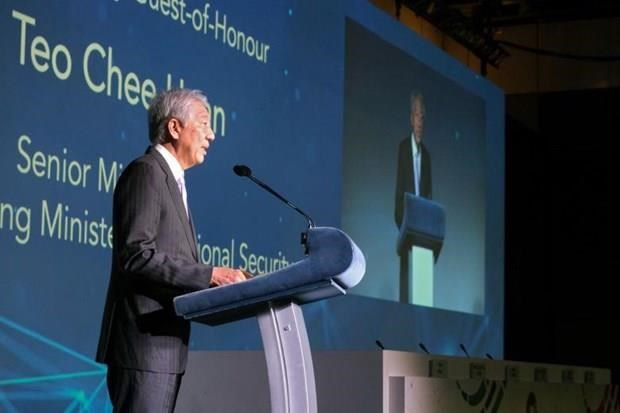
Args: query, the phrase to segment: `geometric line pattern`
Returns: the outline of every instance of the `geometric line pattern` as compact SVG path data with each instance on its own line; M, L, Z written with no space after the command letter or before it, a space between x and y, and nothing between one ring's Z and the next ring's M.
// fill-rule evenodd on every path
M0 315L0 353L7 363L21 366L35 374L21 374L16 371L6 370L7 366L1 366L0 377L0 412L15 413L55 412L76 413L113 412L105 388L107 367L97 363L90 358L41 334ZM62 364L80 365L85 364L84 369L74 367L72 371L66 372L54 367L61 360L68 357L71 362ZM5 359L10 355L13 359Z

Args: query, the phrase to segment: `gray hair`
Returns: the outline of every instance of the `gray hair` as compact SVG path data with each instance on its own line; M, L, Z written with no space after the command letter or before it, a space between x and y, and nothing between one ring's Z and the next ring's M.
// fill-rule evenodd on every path
M419 102L421 111L425 114L425 108L426 110L424 99L424 95L419 91L415 90L411 92L410 97L410 108L411 110L416 103L417 102Z
M208 110L209 106L206 96L199 90L181 89L164 90L154 97L148 110L149 141L153 144L163 144L169 142L169 136L167 128L168 121L173 118L178 118L183 124L189 120L189 109L192 102L198 101L204 104Z

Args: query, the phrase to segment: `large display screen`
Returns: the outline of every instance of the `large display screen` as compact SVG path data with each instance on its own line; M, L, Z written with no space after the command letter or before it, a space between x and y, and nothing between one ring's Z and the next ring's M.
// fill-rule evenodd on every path
M148 147L146 108L156 92L175 86L203 90L208 97L216 138L203 165L187 170L186 183L202 261L209 264L244 268L255 273L265 274L301 259L304 251L298 240L307 225L304 218L257 186L231 172L235 164L246 164L259 177L308 213L318 225L343 228L363 250L368 264L365 279L350 295L304 306L311 343L315 350L375 349L377 339L387 348L417 352L421 341L432 352L456 355L462 342L474 354L490 353L501 358L503 337L503 96L500 91L369 3L354 1L283 1L237 2L193 0L108 0L48 2L29 0L0 2L0 105L3 110L0 198L0 411L104 411L109 408L105 386L105 367L93 362L109 276L111 255L112 195L116 180L128 163ZM397 143L408 135L410 90L421 89L426 97L427 144L433 161L433 198L447 207L446 243L436 265L436 304L432 308L396 302L398 262L394 247L397 232L393 217ZM217 327L193 326L190 349L261 349L257 322L251 319Z
M428 64L392 45L349 19L346 26L344 141L343 226L360 244L368 256L368 275L357 289L357 293L385 299L399 300L399 257L396 250L399 226L394 217L396 208L402 208L402 190L395 195L398 175L408 172L399 171L399 151L401 143L411 147L411 99L423 99L424 113L422 140L427 149L430 180L425 196L440 204L445 210L446 228L442 247L434 263L433 307L484 315L485 295L486 159L486 103L479 95L432 69Z

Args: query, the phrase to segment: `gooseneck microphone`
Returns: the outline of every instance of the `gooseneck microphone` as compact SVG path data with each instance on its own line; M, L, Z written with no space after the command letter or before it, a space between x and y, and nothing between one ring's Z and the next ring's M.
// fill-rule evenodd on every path
M418 346L427 354L431 354L430 353L424 344L425 343L420 342L419 344L418 342Z
M466 356L467 358L471 358L470 355L467 350L465 346L461 343L459 346L460 348Z
M252 171L248 166L244 165L235 165L232 170L239 176L248 178L267 191L276 197L299 213L304 216L308 223L308 228L314 228L315 226L314 222L311 217L304 212L299 208L283 197L270 187L252 175Z

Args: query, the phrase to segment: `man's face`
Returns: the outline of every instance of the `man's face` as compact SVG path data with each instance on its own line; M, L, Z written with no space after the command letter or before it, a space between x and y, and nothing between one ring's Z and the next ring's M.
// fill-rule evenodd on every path
M211 142L216 138L210 124L210 117L209 113L201 101L196 100L190 105L189 114L187 121L179 126L179 130L177 144L177 158L182 167L186 169L198 164L201 164L204 160Z
M416 98L413 103L411 107L410 116L410 120L412 131L413 129L415 139L417 143L421 142L423 137L424 121L425 112L424 103L418 98Z

